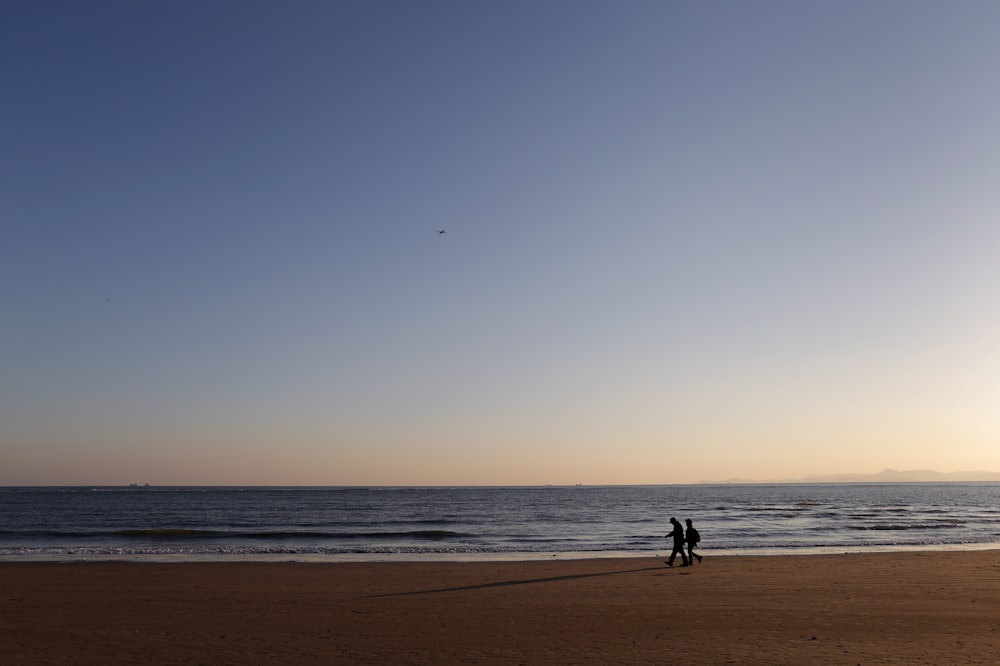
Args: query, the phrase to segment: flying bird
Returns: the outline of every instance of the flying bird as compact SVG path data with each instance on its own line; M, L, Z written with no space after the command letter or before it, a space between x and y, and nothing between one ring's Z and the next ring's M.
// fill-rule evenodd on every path
M440 229L436 232L440 235L445 234L446 232L446 230L444 229Z

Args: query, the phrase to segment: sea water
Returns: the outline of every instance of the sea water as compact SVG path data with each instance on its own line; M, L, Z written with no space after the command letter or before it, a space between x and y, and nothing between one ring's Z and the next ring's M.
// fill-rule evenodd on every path
M761 554L1000 548L1000 483L867 483L863 484L788 484L526 487L321 487L317 488L203 487L0 488L0 560L43 559L293 560L312 561L410 559L521 559L655 555L668 550L668 518L693 519L702 536L701 551L706 554Z

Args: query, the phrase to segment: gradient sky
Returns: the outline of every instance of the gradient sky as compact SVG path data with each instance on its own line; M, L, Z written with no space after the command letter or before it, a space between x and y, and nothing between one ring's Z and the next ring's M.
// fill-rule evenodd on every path
M776 2L564 1L440 2L66 1L10 0L0 5L0 305L0 484L299 484L334 485L674 483L895 469L1000 470L1000 2Z

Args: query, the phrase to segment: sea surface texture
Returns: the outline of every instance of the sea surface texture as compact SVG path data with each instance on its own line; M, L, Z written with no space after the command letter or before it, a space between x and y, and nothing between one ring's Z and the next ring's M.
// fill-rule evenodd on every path
M693 519L701 534L703 554L776 554L891 550L1000 548L1000 484L826 484L424 488L177 488L155 487L105 488L0 488L0 559L189 559L373 560L396 559L533 559L543 557L593 557L661 554L668 549L668 518Z

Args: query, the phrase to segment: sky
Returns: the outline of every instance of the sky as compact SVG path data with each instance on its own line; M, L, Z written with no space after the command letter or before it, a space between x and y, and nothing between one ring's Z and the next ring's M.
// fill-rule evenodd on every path
M897 469L1000 470L1000 85L1000 4L990 1L779 2L558 0L485 2L178 0L172 2L8 0L0 15L0 485L481 485L690 483L735 477L764 479Z

